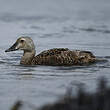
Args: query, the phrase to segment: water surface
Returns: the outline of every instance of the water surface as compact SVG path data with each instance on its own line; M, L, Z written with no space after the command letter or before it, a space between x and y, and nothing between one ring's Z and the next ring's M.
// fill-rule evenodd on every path
M99 77L103 76L110 80L110 16L109 12L110 8L110 0L94 0L90 1L86 0L48 0L44 1L38 0L33 0L29 1L25 0L19 1L13 0L7 1L9 0L0 0L0 6L3 10L0 10L0 106L1 110L8 110L16 100L22 100L25 102L31 103L38 107L44 104L52 102L59 98L60 95L64 94L67 88L71 87L75 88L81 85L85 85L89 91L93 91L96 87L96 82ZM103 58L107 60L107 62L102 62L88 66L82 66L62 67L40 66L29 66L31 67L21 66L19 63L22 55L22 51L7 53L4 52L4 50L10 47L20 35L30 36L34 41L36 48L37 54L44 50L53 48L66 47L64 48L75 49L88 50L93 52L97 57Z

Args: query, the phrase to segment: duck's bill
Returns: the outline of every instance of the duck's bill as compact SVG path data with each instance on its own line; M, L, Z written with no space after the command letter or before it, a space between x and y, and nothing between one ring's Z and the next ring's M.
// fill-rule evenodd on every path
M17 43L16 43L9 48L10 49L5 50L5 52L15 51L18 50L17 45Z

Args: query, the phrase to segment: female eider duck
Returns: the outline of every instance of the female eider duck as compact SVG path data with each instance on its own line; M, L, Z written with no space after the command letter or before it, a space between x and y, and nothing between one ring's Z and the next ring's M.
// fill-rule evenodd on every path
M16 42L8 49L4 52L7 52L19 50L23 50L24 52L24 53L21 59L20 64L27 65L42 65L59 66L66 66L79 65L83 65L92 63L96 61L96 58L91 52L87 51L74 50L70 50L67 48L55 48L48 50L42 52L36 56L35 57L36 49L35 51L35 46L32 39L29 37L22 37L18 38Z

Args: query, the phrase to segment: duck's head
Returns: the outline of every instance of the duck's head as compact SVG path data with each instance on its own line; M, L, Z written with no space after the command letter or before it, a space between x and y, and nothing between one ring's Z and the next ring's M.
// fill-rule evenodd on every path
M7 52L19 50L23 50L29 52L33 51L34 49L35 51L35 47L33 41L30 37L19 37L21 38L16 39L18 40L8 49L4 51Z

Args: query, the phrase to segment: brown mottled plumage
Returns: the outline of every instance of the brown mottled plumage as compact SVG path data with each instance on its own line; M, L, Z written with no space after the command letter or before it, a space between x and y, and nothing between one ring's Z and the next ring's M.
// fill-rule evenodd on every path
M72 50L74 51L67 49L69 48L55 48L48 50L42 52L36 56L35 57L35 53L36 53L34 44L31 38L29 37L20 37L13 46L6 50L5 52L8 52L18 50L23 50L24 52L23 57L22 55L21 62L19 63L26 65L44 65L59 66L63 66L80 65L89 64L94 62L96 61L96 57L90 52L88 51Z

